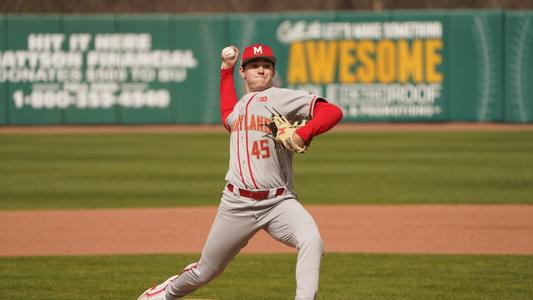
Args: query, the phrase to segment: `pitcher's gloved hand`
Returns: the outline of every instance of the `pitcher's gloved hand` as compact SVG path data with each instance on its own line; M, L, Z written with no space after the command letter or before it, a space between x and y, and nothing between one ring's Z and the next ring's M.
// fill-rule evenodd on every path
M283 147L292 152L301 153L305 153L307 149L307 145L301 146L297 144L294 140L293 136L296 130L306 124L305 120L298 122L291 122L284 116L278 113L273 114L271 118L271 123L268 125L272 132L275 141L282 145Z

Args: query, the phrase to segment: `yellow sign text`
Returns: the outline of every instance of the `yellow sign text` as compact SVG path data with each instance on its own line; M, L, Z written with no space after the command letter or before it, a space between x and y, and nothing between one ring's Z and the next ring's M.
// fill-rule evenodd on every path
M376 41L372 40L350 40L316 41L312 40L292 43L289 50L288 83L292 85L309 83L318 84L326 84L333 83L337 77L339 83L371 83L375 82L384 83L398 82L403 83L409 82L418 83L439 83L443 81L443 75L439 68L442 64L442 40L438 39L390 40L385 39Z

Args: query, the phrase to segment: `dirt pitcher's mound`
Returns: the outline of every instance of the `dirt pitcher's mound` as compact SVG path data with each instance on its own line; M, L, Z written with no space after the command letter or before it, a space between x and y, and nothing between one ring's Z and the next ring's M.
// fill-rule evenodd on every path
M326 247L326 252L422 253L532 254L533 254L533 206L524 205L337 205L333 206L307 206L318 222ZM69 255L100 254L177 253L200 253L216 211L215 207L193 207L191 208L87 210L31 211L0 212L0 256ZM292 252L296 251L277 242L261 231L242 252L267 253Z

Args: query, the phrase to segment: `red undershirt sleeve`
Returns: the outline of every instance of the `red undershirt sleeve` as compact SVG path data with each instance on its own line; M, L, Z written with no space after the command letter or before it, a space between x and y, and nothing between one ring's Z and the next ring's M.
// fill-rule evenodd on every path
M321 99L319 99L315 104L313 118L309 121L302 127L295 132L307 143L311 141L313 137L323 133L331 129L342 119L343 115L342 111L340 108Z
M221 69L220 90L220 106L221 120L224 126L228 131L230 130L229 125L227 125L226 119L233 110L234 107L238 100L235 89L233 76L234 68Z

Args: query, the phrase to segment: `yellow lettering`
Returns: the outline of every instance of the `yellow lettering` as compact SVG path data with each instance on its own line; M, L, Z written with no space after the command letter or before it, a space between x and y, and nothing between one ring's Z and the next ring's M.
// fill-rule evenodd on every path
M379 82L385 83L389 83L393 81L395 77L396 71L395 52L395 48L394 43L390 40L383 40L378 43L377 54L376 53L377 66L377 77Z
M352 72L356 61L354 52L355 50L356 42L351 40L344 40L340 42L339 73L339 81L342 83L348 83L355 82L356 78L354 72Z
M435 83L443 81L443 77L442 73L438 72L437 67L439 65L442 63L442 56L438 51L442 49L442 40L427 40L425 44L425 69L426 81L430 83Z
M428 40L416 39L414 40L382 40L378 41L370 40L314 41L296 42L290 45L287 79L288 84L304 84L312 82L314 84L328 84L335 81L336 72L338 72L338 82L343 84L356 82L367 83L379 82L384 83L398 82L403 83L409 82L418 83L424 82L433 83L443 82L443 74L439 69L443 62L442 52L443 44L441 39Z
M375 66L373 58L371 56L375 51L375 45L373 41L367 40L363 40L358 43L357 52L357 57L360 63L356 73L357 78L360 82L369 83L374 82L376 78Z
M415 83L419 83L423 81L423 67L422 48L422 44L421 40L413 40L411 47L409 47L409 42L405 40L400 40L398 43L398 81L402 83L407 83L411 78Z
M303 44L300 42L296 42L291 44L289 52L289 58L288 72L287 79L289 84L299 84L308 82L307 69L306 57Z
M306 45L312 82L316 84L325 84L333 82L335 73L337 48L337 43L334 41L307 41Z

